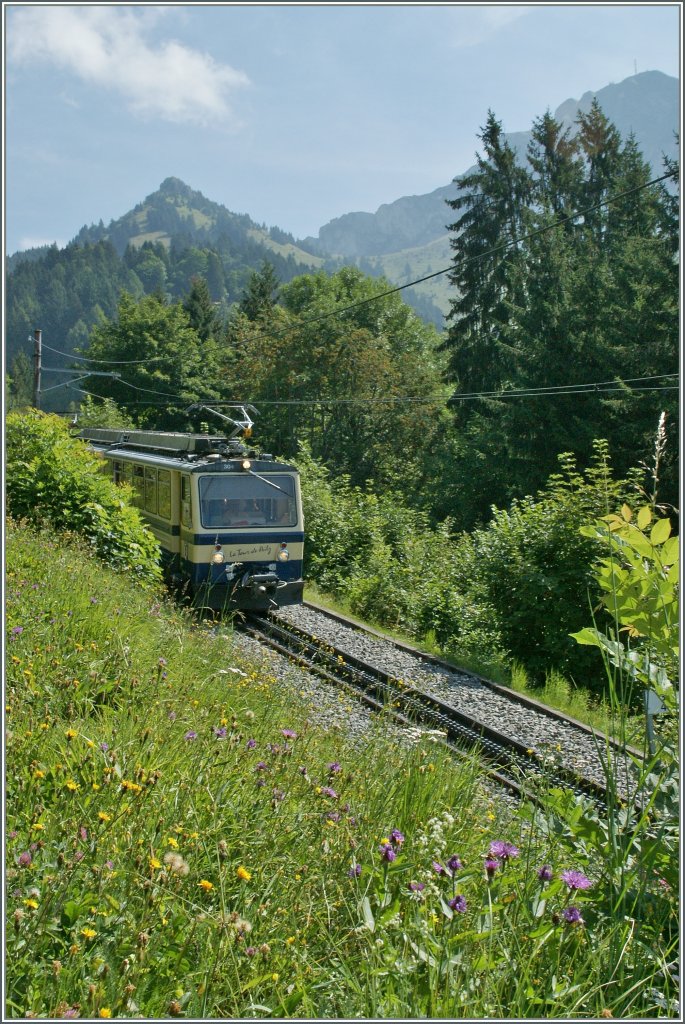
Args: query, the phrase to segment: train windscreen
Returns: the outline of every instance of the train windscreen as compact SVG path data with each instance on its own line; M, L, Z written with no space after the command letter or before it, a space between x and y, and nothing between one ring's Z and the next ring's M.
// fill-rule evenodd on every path
M199 480L199 489L201 521L204 528L272 528L276 526L291 527L297 525L297 512L295 492L295 477L277 474L268 476L275 487L256 476L250 475L227 474L202 476Z

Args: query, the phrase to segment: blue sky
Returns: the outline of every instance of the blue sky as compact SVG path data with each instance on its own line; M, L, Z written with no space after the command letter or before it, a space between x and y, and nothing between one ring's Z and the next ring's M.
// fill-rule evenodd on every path
M209 4L71 5L3 3L5 41L4 171L5 253L53 241L63 246L86 224L118 218L156 189L167 176L175 176L231 210L304 237L346 212L375 209L404 195L423 194L448 183L474 162L478 131L491 107L507 131L525 131L547 109L642 71L655 70L680 75L681 3L647 4Z

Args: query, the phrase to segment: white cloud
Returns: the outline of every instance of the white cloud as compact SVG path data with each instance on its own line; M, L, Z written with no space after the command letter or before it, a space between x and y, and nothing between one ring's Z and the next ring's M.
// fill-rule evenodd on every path
M513 4L504 4L492 5L485 4L476 6L455 6L453 12L451 41L453 46L460 48L474 46L484 42L508 25L529 13L535 7Z
M29 249L42 247L55 244L59 248L66 247L67 241L53 238L46 238L34 236L25 236L20 239L18 251L23 252Z
M218 120L237 122L230 102L235 92L251 83L244 73L173 40L165 40L152 45L144 36L158 21L166 9L106 7L45 6L16 9L7 27L8 57L21 64L49 63L80 78L84 83L112 90L120 94L137 114L171 121L207 124Z

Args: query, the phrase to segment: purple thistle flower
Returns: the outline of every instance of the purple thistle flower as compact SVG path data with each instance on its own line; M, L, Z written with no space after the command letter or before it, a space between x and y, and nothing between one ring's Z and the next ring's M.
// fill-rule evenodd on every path
M497 870L500 865L500 861L493 859L486 859L484 865L488 880L492 879Z
M400 847L405 840L405 837L403 833L397 829L393 829L390 834L390 839L393 844Z
M569 906L563 910L562 915L565 921L570 924L580 924L584 923L579 908L573 906Z
M94 597L90 597L90 604L93 605L94 605L98 603L96 598Z
M79 1017L79 1011L74 1007L69 1007L65 1009L62 1015L62 1019L75 1019Z
M326 796L332 799L336 800L338 799L338 795L335 790L330 787L321 787L321 794Z
M495 840L490 843L489 852L491 856L496 858L501 861L505 861L512 858L518 857L520 852L516 846L508 842L500 840Z
M88 837L88 833L86 828L82 825L79 829L79 833L81 840L86 841L87 841Z
M437 875L448 874L447 869L437 861L432 861L432 866Z
M348 872L348 877L353 878L360 877L362 870L361 864L355 864Z
M218 728L214 727L214 735L218 738L222 739L226 737L227 733L227 727L222 727Z
M256 748L257 744L255 739L253 738L249 738L246 744L246 749L249 750Z
M327 765L327 769L329 774L335 774L339 773L342 769L340 763L336 762L332 762Z
M267 748L269 752L275 755L279 754L282 751L279 745L270 743L272 744L268 744Z
M329 811L326 815L326 819L335 822L339 822L341 818L340 812L334 811Z
M16 626L11 630L12 636L17 636L24 632L24 627L20 626Z
M561 878L571 890L585 890L590 889L593 883L581 872L573 870L566 870L561 873Z
M550 881L553 877L553 871L550 865L544 865L537 869L537 875L541 882L546 882Z
M425 888L425 883L413 881L409 883L409 889L413 892L422 892Z
M255 956L257 951L255 946L249 946L245 948L245 954L249 957L253 957Z
M459 857L454 855L448 859L446 863L448 868L453 872L460 870L463 866L461 861Z
M105 867L109 870L113 870L114 866L114 862L110 860L109 860L105 862Z
M99 748L102 752L107 752L109 749L109 745L104 741L100 743Z
M31 865L32 861L31 853L28 850L21 853L18 858L18 865L21 867L27 867Z
M163 658L165 657L160 657L158 660L158 664L160 667L164 667L168 664L167 659Z
M463 895L456 895L454 898L448 901L448 905L452 911L459 913L464 913L467 909L467 901Z
M77 850L74 855L74 859L77 863L83 859L84 855L83 851L79 850Z
M292 740L296 739L298 735L295 731L288 729L282 729L281 734L287 739L292 739Z
M268 769L268 765L264 762L263 761L259 761L256 765L255 767L255 771L264 771Z
M193 730L189 730L184 736L185 741L194 741L197 737L197 732Z
M382 844L379 848L383 859L387 862L393 862L396 858L396 853L394 849L390 843L386 844Z

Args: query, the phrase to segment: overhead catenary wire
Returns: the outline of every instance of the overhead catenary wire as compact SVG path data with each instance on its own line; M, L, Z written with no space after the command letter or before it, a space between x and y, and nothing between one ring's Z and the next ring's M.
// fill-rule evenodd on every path
M562 216L555 221L463 260L461 265L465 266L508 249L614 203L628 196L677 176L679 170L675 169L649 181L622 191L589 207ZM449 266L353 303L303 320L284 328L258 331L250 335L252 340L268 336L278 337L291 331L341 315L442 275L455 271L458 267L454 263ZM107 365L135 365L162 360L167 357L151 357L147 359L128 361L100 360L91 357L73 356L52 348L44 343L44 347L67 357Z
M537 388L501 389L497 391L454 394L448 398L433 397L421 398L408 396L373 399L364 398L348 399L266 399L250 400L250 405L257 401L261 405L323 405L408 403L425 404L449 404L455 402L489 399L532 397L577 394L590 394L625 391L628 384L679 376L674 373L622 380ZM591 206L563 216L551 223L463 260L462 266L483 259L568 223L644 189L655 185L677 175L677 170L673 170L645 183L632 187ZM444 274L456 271L455 263L450 266L340 308L306 319L282 329L257 332L250 337L276 336L343 314ZM44 344L45 348L71 359L103 365L137 365L164 361L164 356L124 361L104 360L70 354ZM135 390L184 403L182 396L139 386L119 378L119 383ZM678 390L678 385L630 387L634 391ZM128 404L145 405L158 405L162 403L140 401ZM94 398L103 397L81 389L73 389ZM208 395L203 400L218 404L223 404ZM57 386L69 386L69 382Z
M513 247L579 218L618 201L630 195L660 183L679 174L677 168L640 185L634 186L589 207L584 208L573 213L564 215L555 221L463 260L461 265L464 266ZM251 340L266 336L279 336L291 330L301 328L348 312L447 273L454 272L457 268L454 263L449 266L369 297L336 309L301 321L286 328L257 332L251 335Z

